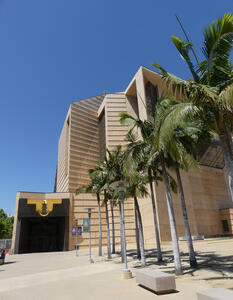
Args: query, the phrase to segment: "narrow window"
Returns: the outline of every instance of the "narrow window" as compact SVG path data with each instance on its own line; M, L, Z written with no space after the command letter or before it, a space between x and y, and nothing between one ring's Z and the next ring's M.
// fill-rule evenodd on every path
M222 220L223 231L225 232L229 232L229 230L228 221L226 220Z
M147 82L146 87L146 97L147 113L150 118L153 118L155 113L155 109L158 97L158 90L157 86L154 86L151 82Z
M105 132L106 128L105 121L105 112L104 110L99 120L99 142L100 150L99 148L100 152L100 161L103 161L105 156L106 140L106 136Z

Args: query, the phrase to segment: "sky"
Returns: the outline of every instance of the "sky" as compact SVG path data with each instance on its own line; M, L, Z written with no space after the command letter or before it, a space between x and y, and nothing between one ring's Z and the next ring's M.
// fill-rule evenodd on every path
M171 72L185 79L191 76L184 62L177 52L171 41L171 35L185 39L175 17L175 13L179 16L191 40L195 45L197 52L201 56L202 37L203 29L220 15L232 11L233 5L232 0L183 1L127 0L12 0L0 0L0 190L0 206L9 214L14 214L16 191L53 192L56 168L58 141L65 117L71 102L106 92L110 93L124 90L141 64L152 69L151 63L155 61Z

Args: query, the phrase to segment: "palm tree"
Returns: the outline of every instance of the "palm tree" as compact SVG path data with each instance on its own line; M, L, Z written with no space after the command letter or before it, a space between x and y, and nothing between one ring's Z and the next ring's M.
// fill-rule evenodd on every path
M97 176L96 178L97 182L99 185L99 191L103 192L104 196L103 204L105 205L106 222L107 232L107 253L108 259L111 259L111 249L110 234L109 221L108 206L108 202L111 198L111 194L108 192L109 180L109 175L110 169L109 162L107 156L105 156L105 160L99 163L97 167L92 171L91 169L90 173L91 171L92 176ZM100 203L98 202L99 211L100 209ZM101 226L101 223L98 225Z
M94 169L89 170L89 176L91 180L90 184L86 186L83 186L79 188L76 190L76 194L79 194L84 192L87 193L95 193L97 197L98 208L99 228L99 256L102 256L102 220L101 211L100 198L100 194L105 183L105 180L102 175L100 171L99 167L97 167Z
M135 229L136 246L137 254L137 258L140 259L141 259L140 247L139 234L139 227L138 222L139 222L138 218L138 214L137 212L135 198L134 201L134 211ZM134 161L130 160L129 161L128 153L126 150L125 155L125 166L126 174L128 174L127 179L127 181L131 181L132 170L135 171L137 170L134 168L132 169L131 167L130 176L128 171L129 170L127 170L129 162L131 165L131 163L134 164ZM126 198L129 196L134 198L134 193L132 196L131 190L129 186L127 186Z
M139 243L140 253L141 265L144 266L146 265L145 251L144 242L143 227L141 213L140 211L137 197L138 197L139 194L142 198L143 197L148 194L147 193L146 185L148 182L148 178L146 178L146 176L134 169L133 173L131 170L130 175L130 177L128 177L129 184L126 189L126 195L134 198L134 206L136 214L136 218L134 219L138 220L139 234Z
M139 259L141 258L140 249L139 233L138 219L138 215L137 213L135 199L134 202L134 212L135 226L135 230L136 244L137 254L137 258Z
M173 36L172 40L177 49L187 64L193 76L193 80L187 81L169 73L159 65L155 63L153 64L159 71L165 79L169 88L173 91L178 100L182 99L190 102L189 111L185 111L188 114L197 116L217 133L221 142L222 149L227 173L229 189L231 194L232 202L233 200L233 154L232 141L233 119L233 72L232 63L230 59L230 55L233 47L233 17L232 13L226 13L204 29L204 41L202 51L204 55L204 59L200 62L198 68L195 67L190 56L190 52L192 45Z
M114 214L114 201L112 198L110 201L111 212L112 224L112 254L115 254L115 229Z
M104 189L104 198L105 210L106 218L107 234L107 255L108 259L109 259L113 258L111 256L111 249L110 232L109 222L108 205L108 199L109 201L108 195L106 189Z
M175 101L169 98L165 98L157 104L156 109L159 131L160 138L164 149L166 149L166 155L168 155L170 160L170 165L169 167L175 170L177 178L178 188L184 220L186 234L189 251L190 266L194 268L197 264L190 231L187 212L184 195L183 187L180 174L180 167L186 171L190 169L199 170L198 159L200 146L207 143L208 145L211 141L211 132L205 127L203 122L199 121L190 121L190 118L187 118L184 112L189 109L190 103L180 102ZM176 117L180 115L183 117Z
M202 125L201 123L191 122L186 122L184 128L180 128L176 130L174 134L173 145L175 144L177 148L175 152L173 152L173 163L176 174L179 194L180 195L181 205L184 221L186 236L189 252L189 259L191 268L197 266L196 256L194 250L190 229L189 224L187 211L186 206L184 193L183 186L180 174L180 167L186 171L193 169L199 170L198 161L198 152L195 148L203 143L204 138L205 143L211 140L210 133L205 131L205 129L201 127Z
M184 139L188 137L190 138L185 142L191 150L194 145L191 135L194 133L193 127L190 126L190 122L184 121L177 124L173 121L174 110L176 112L179 105L178 103L169 99L162 97L156 107L156 116L157 126L159 129L160 142L165 152L164 154L169 157L169 167L174 168L176 173L179 193L181 202L182 213L183 213L185 229L189 251L190 266L194 267L198 265L197 264L194 250L192 240L189 224L182 183L180 175L180 166L185 167L186 171L187 170L192 167L197 166L197 162L186 150L184 146ZM162 164L163 168L163 174L165 185L167 182L165 171L165 165ZM170 197L169 193L166 197Z
M107 218L108 215L107 210L107 200L112 200L112 199L117 197L116 195L115 197L116 192L111 188L111 184L116 181L122 180L124 179L123 166L123 153L121 147L122 146L117 146L116 150L111 152L107 149L106 148L106 153L104 162L103 164L105 172L107 177L106 183L106 189L108 189L108 193L105 189L105 202ZM108 256L110 256L110 236L109 225L109 221L107 221L107 225L108 247ZM115 235L114 233L113 240L113 253L115 253Z
M175 218L173 206L172 201L172 195L170 189L170 177L167 172L165 164L164 151L161 141L159 133L158 121L155 114L153 121L143 121L136 119L131 116L127 114L121 114L121 122L129 125L133 125L132 131L136 126L140 129L143 140L141 144L142 148L146 149L147 145L153 149L153 164L156 160L156 164L159 162L162 169L162 174L165 186L166 196L167 201L168 211L170 226L173 248L174 261L175 267L175 272L177 275L182 274L182 268L180 259L178 239L177 236ZM150 173L148 173L148 174L150 178Z
M128 142L126 155L131 155L132 159L138 166L138 170L144 171L145 169L147 172L149 185L150 187L151 197L153 214L155 233L156 242L157 250L157 261L162 263L162 255L160 239L158 226L157 213L156 209L154 192L153 183L161 178L157 176L157 171L158 166L157 162L157 153L155 149L151 145L146 142L151 132L151 127L150 122L145 121L145 127L141 120L137 120L125 113L120 114L120 120L122 124L130 125L134 123L134 126L138 126L141 130L142 134L142 140L138 140L136 136L133 133L133 128L127 133L126 139Z
M189 225L188 217L185 200L184 194L183 187L180 174L180 168L178 163L175 168L177 179L178 187L181 203L182 210L184 221L186 237L188 245L189 252L189 256L190 266L192 267L196 267L197 265L196 257L193 245L191 233Z
M182 274L182 268L180 259L179 248L178 240L177 235L175 217L174 210L172 201L172 197L170 189L169 181L166 169L164 157L165 156L161 155L160 160L162 167L162 172L165 186L167 203L168 208L168 212L170 224L170 228L172 240L174 258L175 272L178 275Z
M111 191L112 189L113 198L117 199L120 198L119 191L117 188L113 188L113 183L120 182L124 182L129 179L126 177L125 166L125 155L120 145L118 145L115 150L111 152L107 149L107 154L108 158L106 159L108 167L108 176L109 182L108 180L109 186ZM122 204L120 199L119 202L119 211L120 215L121 241L121 258L123 263L124 261L124 256L127 256L126 255L125 251L123 254L124 246L126 241L124 240L125 236L123 233L124 231L123 227L124 229L123 223L124 225L124 220L122 217L121 204Z

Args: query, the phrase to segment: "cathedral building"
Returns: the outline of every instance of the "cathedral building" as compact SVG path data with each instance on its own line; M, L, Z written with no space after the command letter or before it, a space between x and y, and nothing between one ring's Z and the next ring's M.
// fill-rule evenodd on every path
M143 120L149 119L153 113L155 105L163 87L163 81L160 75L144 67L140 67L135 75L124 91L117 93L100 95L71 103L65 119L58 144L58 156L54 192L50 193L24 192L18 192L16 198L15 218L12 245L12 252L16 253L73 250L77 239L79 248L88 247L88 233L85 229L84 223L88 217L87 209L92 208L91 224L92 246L98 246L99 229L96 197L92 194L82 194L76 195L75 191L78 187L89 184L88 170L94 168L103 157L104 149L114 150L117 145L122 145L124 150L126 144L125 136L129 128L120 124L120 113L126 112ZM202 155L199 172L181 172L191 232L193 236L203 235L207 237L232 234L233 226L233 206L226 182L224 164L221 148L217 143L204 148ZM167 207L163 183L154 186L160 237L162 241L171 241ZM138 198L143 221L145 244L152 247L156 247L152 207L150 195L145 198ZM125 218L127 243L135 244L135 232L134 209L132 199L125 199ZM179 195L173 195L174 206L178 237L185 236L184 224ZM120 224L118 208L114 208L114 214L116 237L116 243L120 245ZM103 245L106 245L106 232L105 209L101 207L102 215ZM80 229L78 237L74 232L76 224Z

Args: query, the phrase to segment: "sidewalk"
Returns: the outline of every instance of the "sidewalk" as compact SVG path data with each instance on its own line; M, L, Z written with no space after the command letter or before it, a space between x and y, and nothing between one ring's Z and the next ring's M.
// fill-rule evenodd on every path
M56 299L71 300L83 299L87 300L100 299L126 300L133 299L155 299L157 298L167 300L171 299L176 300L196 300L196 291L207 289L213 286L221 287L233 288L233 281L228 279L233 279L233 270L232 266L233 258L232 254L233 244L233 240L226 244L225 242L217 243L199 244L195 246L200 267L194 270L190 270L188 266L187 248L185 244L181 244L180 248L182 252L182 261L184 268L184 275L177 277L176 281L177 287L177 292L172 294L158 296L143 288L137 285L134 278L127 280L121 278L123 266L118 255L114 255L112 260L107 260L105 256L101 258L97 256L97 249L93 250L94 265L88 262L88 250L83 250L79 252L79 256L77 258L74 251L68 252L60 252L27 254L7 256L6 260L6 264L0 267L0 300L32 300L36 299L41 300ZM167 272L173 272L172 254L170 245L163 245L162 248L164 255L164 264L156 265L154 255L156 254L154 249L147 249L147 253L149 257L147 260L149 268L153 268L160 269ZM129 256L129 266L134 274L140 263L134 259L135 251L131 248L128 252Z

